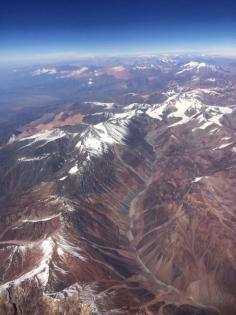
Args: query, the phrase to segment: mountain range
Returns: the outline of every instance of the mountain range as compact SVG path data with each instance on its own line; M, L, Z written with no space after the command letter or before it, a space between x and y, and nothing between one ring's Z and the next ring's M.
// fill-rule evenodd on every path
M0 218L0 315L76 314L203 315L235 315L236 311L236 193L236 61L216 58L182 56L172 57L152 57L100 59L65 65L44 65L8 71L8 80L2 83L0 109L3 114L0 120Z

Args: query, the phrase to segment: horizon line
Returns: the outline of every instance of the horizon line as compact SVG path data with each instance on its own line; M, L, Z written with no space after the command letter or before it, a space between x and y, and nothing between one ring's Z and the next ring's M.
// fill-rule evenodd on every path
M213 57L219 57L236 58L236 48L232 49L205 50L199 49L178 49L159 50L141 51L133 51L127 52L123 51L105 52L98 52L94 53L90 52L68 51L49 52L33 53L21 53L12 55L6 54L0 54L0 63L11 62L22 62L45 61L58 61L78 59L85 59L113 57L152 57L161 56L176 57L191 54L195 54L200 57L200 56Z

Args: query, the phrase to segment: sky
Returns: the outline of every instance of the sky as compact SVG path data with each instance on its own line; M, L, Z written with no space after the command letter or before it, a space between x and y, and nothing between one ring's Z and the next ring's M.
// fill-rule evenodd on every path
M34 1L12 1L1 1L0 6L0 63L12 60L56 59L92 55L102 55L183 51L198 51L236 55L236 0L220 0L136 0L82 0Z

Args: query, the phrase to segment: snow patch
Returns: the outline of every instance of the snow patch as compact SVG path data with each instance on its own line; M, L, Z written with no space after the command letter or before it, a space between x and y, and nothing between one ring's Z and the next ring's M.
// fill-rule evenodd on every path
M82 74L88 71L89 70L88 67L83 67L77 70L69 71L62 72L65 74L60 77L61 78L79 78L81 75Z
M54 68L40 68L42 69L38 69L32 72L32 76L48 75L53 75L57 73L57 70Z
M153 109L154 108L148 108L148 110L146 112L147 115L153 118L157 119L162 120L163 115L164 111L166 108L167 107L166 104L162 104L164 105L159 105L158 107Z
M23 223L31 223L42 222L51 220L60 216L60 213L58 214L46 217L41 218L29 219L22 220Z
M117 67L113 67L112 70L116 72L120 72L125 70L125 67L123 66L115 66Z
M78 171L78 165L73 166L69 171L69 174L73 175L77 173Z
M79 247L77 243L75 247L69 240L65 239L67 238L63 234L59 234L57 240L57 251L60 256L65 256L63 255L68 254L74 257L78 258L83 261L87 261L85 257L81 255Z
M64 256L64 252L62 248L60 247L58 247L57 250L58 255L62 257Z
M20 162L26 162L39 161L49 157L51 155L49 154L45 154L35 157L22 157L17 160Z
M217 80L214 78L208 78L207 81L210 82L215 82Z
M112 109L114 107L115 103L111 103L99 102L84 102L84 104L91 104L97 106L101 106L107 109Z
M219 146L213 149L213 150L222 149L227 147L233 144L235 142L228 142L230 143L226 143L222 144Z
M45 287L48 281L49 277L49 265L51 258L53 250L53 244L54 244L51 238L44 240L41 245L42 253L43 251L44 255L40 265L41 269L40 272L37 273L37 277L42 286L44 286Z
M94 83L92 78L89 78L88 83L89 86L92 86Z
M209 176L204 176L202 177L196 177L191 181L194 183L201 181L203 179L207 179L208 177Z
M10 138L9 139L7 144L11 144L15 142L17 138L15 134L12 134Z
M62 138L66 136L66 134L63 130L57 129L53 129L55 130L46 130L35 134L31 136L30 136L20 139L20 141L33 140L33 141L23 147L26 147L34 143L41 141L45 141L46 143L57 140L58 139Z

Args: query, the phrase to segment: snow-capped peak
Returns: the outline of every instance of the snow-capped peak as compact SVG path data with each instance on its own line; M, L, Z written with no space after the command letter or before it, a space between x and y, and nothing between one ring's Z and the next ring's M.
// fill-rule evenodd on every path
M90 154L95 155L100 155L107 151L109 147L108 145L111 145L115 143L123 143L124 140L127 134L127 128L124 126L117 125L110 122L106 122L104 123L100 123L94 126L91 126L81 135L80 140L76 145L76 149L77 148Z
M21 148L24 148L38 142L44 142L44 144L51 142L64 137L66 136L66 134L63 130L59 129L55 129L51 130L45 130L37 133L30 136L25 137L19 140L22 141L28 141L30 142L23 147Z
M181 66L181 70L176 74L182 74L188 72L193 72L198 73L203 70L207 70L216 71L217 69L218 68L214 65L208 64L204 62L191 61Z
M164 115L168 119L169 127L173 127L179 125L185 124L191 121L199 126L192 131L199 129L204 129L208 126L214 124L221 125L221 119L225 114L229 114L233 111L231 108L226 106L222 107L218 106L208 106L203 103L201 99L201 94L198 90L196 91L182 92L175 95L169 97L165 102L161 104L157 104L147 109L146 114L153 118L163 120ZM178 119L177 122L171 123L173 118Z

